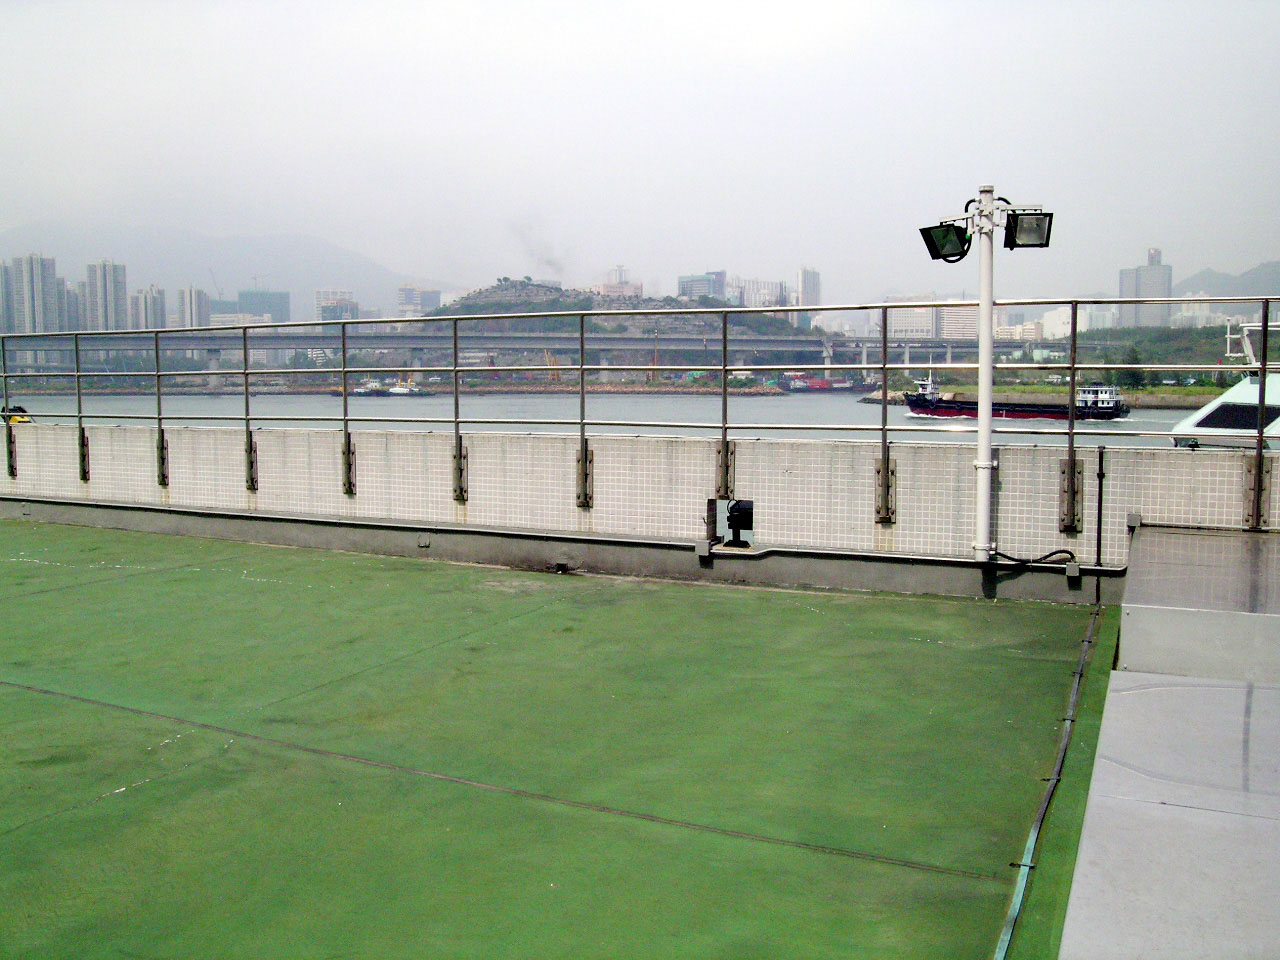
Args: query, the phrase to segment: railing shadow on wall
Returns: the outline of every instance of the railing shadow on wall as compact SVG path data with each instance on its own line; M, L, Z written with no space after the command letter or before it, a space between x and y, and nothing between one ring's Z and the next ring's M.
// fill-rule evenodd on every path
M75 424L79 480L88 484L92 472L88 426L99 421L148 423L154 426L155 485L167 487L170 473L167 425L234 425L242 434L245 490L256 491L259 481L257 428L264 425L331 425L340 433L341 489L349 497L357 493L353 427L373 424L435 429L450 436L452 499L462 505L469 499L467 431L478 426L564 428L575 436L576 507L589 512L594 506L593 444L601 430L628 428L654 433L695 430L715 439L715 500L735 500L735 442L754 431L875 436L878 440L871 491L875 524L892 529L907 484L899 485L895 452L905 438L975 434L977 427L954 422L890 424L890 378L922 368L921 362L890 362L900 339L891 335L893 311L976 306L976 302L921 301L788 308L679 308L668 311L639 310L575 311L211 326L202 328L0 334L0 385L3 395L7 473L14 479L20 472L11 399L32 386L73 382L74 410L43 414L40 420ZM1148 299L1004 300L1000 307L1069 307L1070 329L1061 360L1005 360L995 368L1056 374L1064 383L1067 415L1062 427L1003 425L995 433L1057 439L1064 446L1053 488L1041 493L1056 500L1058 532L1078 536L1092 520L1095 565L1105 566L1103 523L1107 448L1101 445L1090 460L1097 473L1086 482L1074 398L1083 373L1115 376L1126 371L1181 373L1236 373L1259 377L1256 429L1235 431L1232 438L1251 447L1252 486L1244 491L1243 528L1264 529L1268 511L1266 441L1270 300L1262 298L1201 297ZM1255 309L1262 319L1260 350L1253 364L1083 362L1080 355L1079 312L1082 306L1210 303ZM744 422L730 419L730 377L737 371L779 376L799 366L878 380L880 423ZM719 415L713 420L646 420L588 415L589 378L640 370L652 377L703 374ZM786 315L800 311L818 321L829 313L871 314L872 335L798 338L795 343L826 351L819 364L759 363L756 357L732 358L783 338L746 335L739 326L745 318ZM461 400L470 377L552 377L577 394L573 417L465 416ZM365 382L390 374L407 393L424 376L446 389L452 405L449 415L401 417L353 414L350 402ZM324 378L341 405L339 414L266 414L253 410L254 382L269 378L298 381ZM201 376L239 379L239 412L195 415L165 409L178 382ZM501 364L468 362L464 329L473 325L500 327L511 321L550 332L487 330L488 339L527 353L544 341L543 363ZM595 326L640 318L653 326L653 362L606 363L603 351L635 348L635 337L610 339ZM96 413L86 408L86 394L117 382L148 384L150 411ZM359 359L371 352L401 349L415 358L444 357L444 363L377 364ZM701 340L704 363L662 363L658 351ZM1089 440L1168 437L1167 431L1089 427ZM278 360L291 345L333 364L328 367L284 366ZM929 357L930 370L973 372L978 364ZM680 333L662 328L692 321L702 329ZM836 351L860 353L860 362L837 361ZM258 350L278 362L254 365ZM125 369L109 360L132 356ZM213 369L190 369L197 358Z

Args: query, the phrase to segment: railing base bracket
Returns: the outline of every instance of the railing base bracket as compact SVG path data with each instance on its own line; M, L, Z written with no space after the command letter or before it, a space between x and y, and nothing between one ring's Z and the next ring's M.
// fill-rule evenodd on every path
M1251 452L1244 461L1244 526L1253 529L1260 529L1269 523L1269 511L1270 492L1273 461L1267 458L1262 459L1262 469L1260 477L1258 471L1258 460Z
M735 482L735 460L736 452L735 441L721 442L718 447L717 456L717 481L716 498L721 499L732 499L734 495L733 491Z
M593 505L593 473L594 453L584 444L576 459L577 473L577 507L589 510Z
M461 504L468 501L468 450L459 440L453 459L453 499Z
M1082 494L1084 483L1084 463L1078 459L1072 458L1065 458L1059 461L1059 531L1066 533L1078 533L1082 528Z
M156 451L157 459L157 473L156 477L158 486L167 487L169 482L168 442L162 427L157 429Z
M875 469L876 491L875 518L878 524L892 524L896 522L896 459L891 459L886 461L877 461Z

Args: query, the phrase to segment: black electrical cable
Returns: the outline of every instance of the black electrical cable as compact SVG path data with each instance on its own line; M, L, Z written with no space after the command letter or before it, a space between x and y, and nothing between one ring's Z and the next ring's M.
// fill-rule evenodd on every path
M1058 549L1033 559L1019 558L997 551L991 552L993 557L1005 560L1021 566L1027 566L1035 564L1048 562L1058 556L1065 558L1066 562L1074 563L1078 562L1076 555L1069 549Z

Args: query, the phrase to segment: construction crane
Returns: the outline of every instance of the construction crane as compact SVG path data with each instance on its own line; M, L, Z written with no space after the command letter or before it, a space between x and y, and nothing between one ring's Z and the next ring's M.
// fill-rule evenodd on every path
M558 360L551 354L549 350L544 349L544 356L547 367L558 367ZM554 369L549 372L548 381L557 383L562 381L561 374L558 369Z
M261 289L259 282L261 280L270 278L274 275L266 274L268 275L251 275L255 290Z
M217 294L217 298L220 300L224 299L222 289L219 284L212 268L210 266L209 271L213 286Z

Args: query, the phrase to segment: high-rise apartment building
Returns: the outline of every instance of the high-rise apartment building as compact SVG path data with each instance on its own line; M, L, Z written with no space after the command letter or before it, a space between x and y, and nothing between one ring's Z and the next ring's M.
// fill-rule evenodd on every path
M797 306L815 306L821 304L821 285L819 272L802 266L798 272L796 290Z
M767 307L778 306L783 307L791 305L792 295L789 286L784 281L771 281L733 276L726 279L724 300L732 304L747 307Z
M891 339L920 340L936 339L938 335L938 323L937 310L932 307L911 307L888 310L888 334Z
M352 299L333 299L319 305L317 319L328 322L359 319L361 315L359 304Z
M1159 248L1149 248L1147 265L1128 269L1122 269L1119 274L1119 297L1124 298L1167 298L1172 296L1172 267L1162 263L1162 254ZM1172 304L1120 304L1117 325L1123 327L1133 327L1166 326L1170 324L1172 313Z
M88 266L87 277L86 328L92 330L120 330L128 328L128 300L125 266L105 259Z
M178 290L178 326L185 328L208 326L211 321L211 301L209 295L203 290L191 286Z
M242 291L238 292L237 313L268 317L270 323L285 323L291 321L290 296L288 292L258 290Z
M327 304L354 302L354 294L352 290L329 289L315 290L315 319L322 319L322 308Z
M936 308L938 336L943 339L977 340L977 330L978 308L974 305L945 305Z
M441 291L428 289L412 285L401 285L397 292L397 316L402 318L423 316L441 307Z
M12 269L9 264L0 262L0 333L7 333L12 332L13 316L13 290Z
M140 289L129 297L129 327L136 329L163 329L167 322L166 299L164 291L153 284L145 290Z
M56 332L62 328L62 315L59 308L59 286L54 258L45 258L38 254L30 254L24 257L13 258L9 274L12 285L12 300L11 331L18 333Z
M691 275L683 275L678 278L677 296L696 300L704 296L724 301L726 297L726 271L715 271Z
M63 330L76 331L85 329L85 298L82 291L87 285L83 282L78 282L73 285L59 278L62 289L59 294L62 325Z
M643 283L630 281L628 269L621 264L608 272L605 282L594 285L590 288L592 292L609 297L644 297Z
M820 276L818 272L802 266L798 271L796 285L791 294L793 304L801 307L821 305L821 291ZM809 329L812 324L813 314L802 311L790 315L792 325L802 329Z

